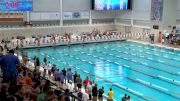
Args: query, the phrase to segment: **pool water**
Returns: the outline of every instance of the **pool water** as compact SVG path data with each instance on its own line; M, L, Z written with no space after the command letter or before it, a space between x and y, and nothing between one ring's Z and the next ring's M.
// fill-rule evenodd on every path
M42 63L44 55L42 54L46 53L51 64L56 64L58 68L62 69L65 68L72 68L73 71L78 71L84 80L88 75L92 81L93 80L98 83L98 88L104 86L105 90L105 96L111 86L115 94L113 98L117 101L121 101L121 99L125 93L131 96L132 101L180 101L180 51L179 51L151 46L135 43L127 41L118 41L116 42L112 42L98 43L78 45L66 46L49 47L45 48L33 49L27 49L28 54L31 58L35 56L39 56Z

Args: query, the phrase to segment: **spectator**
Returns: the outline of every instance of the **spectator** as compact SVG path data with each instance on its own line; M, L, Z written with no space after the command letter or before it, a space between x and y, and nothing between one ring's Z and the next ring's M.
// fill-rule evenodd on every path
M89 96L89 100L93 99L92 98L92 83L89 82L85 90L85 91L88 95Z
M87 77L84 81L83 83L85 87L85 90L90 81L88 75Z
M17 78L17 85L22 85L26 83L26 82L22 74L19 74Z
M16 99L17 97L17 101L24 101L24 90L22 85L17 85L17 92L15 94Z
M61 85L59 86L63 87L64 85L63 86L65 79L64 81L65 77L66 76L64 76L62 71L61 70L60 75Z
M2 46L0 44L0 59L3 54L3 50L4 50Z
M25 67L26 65L28 60L28 56L27 52L26 52L22 50L21 53L23 64Z
M56 69L56 65L54 63L51 69L51 70L54 76L54 73Z
M103 101L104 88L103 86L100 90L99 88L98 95L98 99L99 101Z
M83 94L80 89L77 93L77 97L81 99L83 101Z
M126 101L130 101L130 96L128 96Z
M36 65L38 69L40 66L40 61L38 57L36 59Z
M46 63L47 62L46 53L44 53L44 57L43 62Z
M67 85L68 90L69 88L70 93L73 93L74 91L72 83L72 81L70 81Z
M32 81L32 74L30 73L28 73L28 77L26 79L26 84L30 86L33 86L34 85Z
M65 76L64 81L66 85L66 71L65 67L62 71L64 78Z
M97 101L97 97L98 93L97 85L96 83L94 87L93 85L92 91L93 101Z
M55 80L58 84L59 85L61 74L60 76L60 72L58 68L54 73Z
M77 77L78 75L76 70L75 73L73 77L74 81L74 86L76 92L77 84Z
M46 62L45 61L43 66L44 70L43 77L45 77L47 73L47 71L48 71L50 67L48 63Z
M69 89L66 89L65 92L65 96L64 101L70 101L70 99L68 95L69 95Z
M67 72L67 76L68 84L71 79L72 82L73 77L73 73L72 72L70 68Z
M122 99L122 101L126 101L128 96L126 93Z
M34 66L36 70L37 67L37 58L38 57L34 56L33 60L34 62Z
M41 91L40 86L41 88L41 86L40 82L36 82L38 83L35 83L33 92L37 94L39 94Z
M19 59L14 54L14 50L10 50L8 54L3 56L0 61L0 64L3 68L3 82L5 83L9 83L9 82L13 84L16 84L17 72L17 67L20 63Z
M7 97L7 95L8 85L4 84L1 86L0 95L0 97L1 101L6 101Z
M112 88L110 88L110 91L108 93L108 100L106 101L113 101L114 91L113 93Z
M33 78L34 76L33 81L35 84L40 83L40 73L38 69L35 69L33 72L33 76L34 74Z
M5 101L18 101L15 96L9 96L8 95L7 100L2 100Z
M82 80L79 74L77 78L76 81L77 79L77 84L78 90L81 90L82 84Z
M50 79L51 75L51 67L50 60L47 65L48 65L47 71L48 69L48 75Z
M38 95L37 100L38 101L45 101L45 99L50 88L48 87L50 86L44 86L43 88L43 92Z

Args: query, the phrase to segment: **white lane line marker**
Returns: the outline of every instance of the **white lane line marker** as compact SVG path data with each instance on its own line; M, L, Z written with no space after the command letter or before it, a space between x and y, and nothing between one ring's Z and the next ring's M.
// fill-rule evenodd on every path
M171 81L174 81L172 79L159 75L158 77Z
M162 87L152 84L152 86L162 89L166 91L170 91L167 89Z
M160 60L157 61L163 63L165 62L161 60Z
M142 64L147 66L148 64L143 62Z
M142 83L150 85L150 83L142 80L140 79L135 79L138 81Z
M125 65L122 66L129 67L131 66Z
M122 88L127 89L127 87L120 85L116 83L113 84Z
M145 96L143 94L138 92L131 89L128 89L128 90L141 96Z
M128 60L128 58L124 58L122 59Z
M152 58L148 58L150 60L154 60Z
M136 60L132 60L134 62L138 62Z

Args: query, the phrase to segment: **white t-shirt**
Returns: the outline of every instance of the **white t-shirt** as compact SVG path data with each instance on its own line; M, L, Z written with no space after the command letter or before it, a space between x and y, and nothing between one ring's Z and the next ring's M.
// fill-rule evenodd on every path
M89 95L87 93L83 93L83 101L88 101L89 99Z
M68 82L67 87L71 93L72 92L74 91L73 85L69 83Z
M44 66L44 69L50 70L51 69L49 64L44 64L43 68Z

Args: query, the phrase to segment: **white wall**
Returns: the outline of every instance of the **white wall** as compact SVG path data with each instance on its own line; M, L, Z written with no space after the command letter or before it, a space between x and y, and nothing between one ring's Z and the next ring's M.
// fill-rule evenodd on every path
M133 0L133 10L134 14L133 12L134 15L133 16L135 20L150 20L151 8L151 0Z
M115 11L94 11L96 10L92 11L92 19L97 19L110 18L115 18Z
M132 10L122 11L116 11L116 19L117 23L125 24L130 25L141 26L150 27L151 24L150 23L151 6L151 0L133 0ZM132 20L134 21L131 21Z
M176 7L176 13L177 11L176 15L176 19L179 20L180 18L180 0L177 0Z
M63 11L89 11L91 8L91 1L93 0L63 0Z
M162 16L163 20L162 23L163 21L163 29L168 29L169 25L170 26L172 27L176 25L176 10L177 6L176 8L177 0L164 0L163 3L164 1L163 10L163 18Z
M51 34L53 33L62 35L63 34L66 32L69 33L74 33L78 31L79 32L90 32L95 28L96 28L100 31L103 32L109 30L115 30L115 26L113 25L96 25L90 26L84 25L86 26L72 26L62 27L58 26L50 27L34 28L17 28L5 29L7 30L0 29L0 39L9 37L10 39L13 35L15 37L19 35L24 35L28 37L31 37L33 35L46 35Z
M130 11L117 11L116 14L116 18L127 19L131 19L133 17L134 20L150 20L151 8L151 0L133 0L133 4L132 7L133 5L132 9L133 13Z
M33 0L33 12L56 12L60 10L60 0Z

